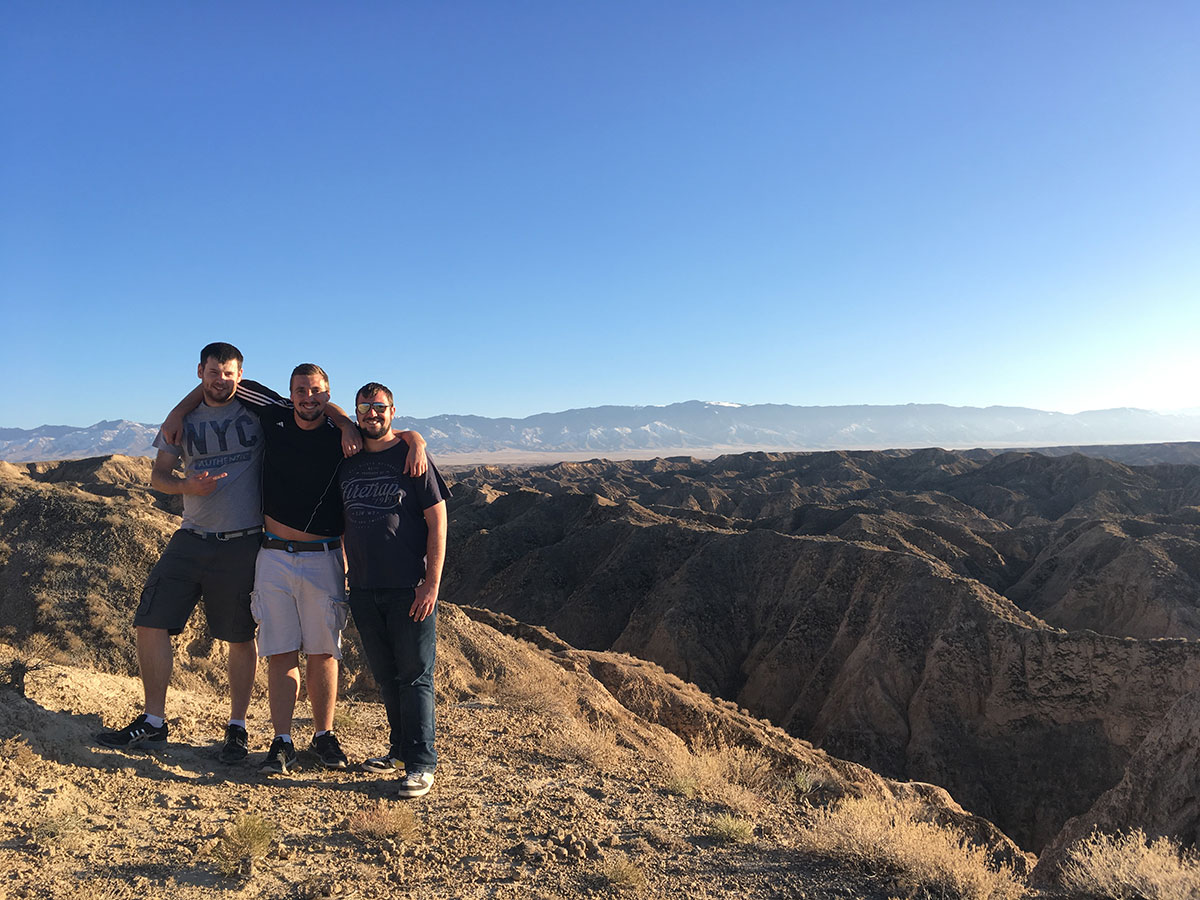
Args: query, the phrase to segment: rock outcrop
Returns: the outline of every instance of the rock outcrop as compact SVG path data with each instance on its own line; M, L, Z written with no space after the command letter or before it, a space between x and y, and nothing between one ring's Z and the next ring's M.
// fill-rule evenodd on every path
M1052 882L1064 859L1064 852L1070 845L1097 830L1113 834L1139 828L1150 838L1165 836L1175 839L1184 847L1200 847L1200 691L1194 691L1179 699L1145 739L1129 762L1119 783L1104 793L1086 813L1070 820L1045 850L1034 873L1039 882Z

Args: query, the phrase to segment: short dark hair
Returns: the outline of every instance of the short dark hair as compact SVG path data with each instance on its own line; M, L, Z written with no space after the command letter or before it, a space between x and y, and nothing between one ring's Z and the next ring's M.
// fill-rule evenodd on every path
M389 405L394 407L394 401L392 392L385 385L375 382L369 382L361 387L356 394L356 404L360 398L370 395L380 393L384 394L387 398Z
M296 375L305 376L319 376L324 382L327 387L331 384L328 375L319 365L311 363L303 363L294 368L289 379L289 391Z
M214 342L206 345L200 352L200 364L202 368L210 358L219 364L223 364L231 361L236 360L240 371L243 365L243 356L239 349L231 344L224 342Z

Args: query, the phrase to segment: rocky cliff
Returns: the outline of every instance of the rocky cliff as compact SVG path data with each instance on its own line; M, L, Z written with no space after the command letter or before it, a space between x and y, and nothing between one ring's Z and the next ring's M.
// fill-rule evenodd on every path
M446 591L530 622L544 624L578 647L621 650L649 660L828 749L890 775L942 783L971 810L993 819L1024 846L1037 849L1121 778L1125 763L1172 703L1200 681L1200 647L1194 640L1198 596L1187 591L1200 551L1193 532L1200 495L1200 470L1190 466L1131 467L1093 458L1008 454L988 459L931 450L878 453L750 454L705 463L685 458L628 463L592 462L522 470L479 469L462 473L451 515L456 547ZM1088 551L1092 540L1112 543L1101 553Z

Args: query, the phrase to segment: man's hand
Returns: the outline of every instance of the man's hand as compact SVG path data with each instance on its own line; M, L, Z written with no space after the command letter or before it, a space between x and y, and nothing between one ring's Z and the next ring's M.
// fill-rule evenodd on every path
M340 426L342 438L341 439L344 457L348 458L358 453L362 448L362 438L358 428L352 421L345 421Z
M433 612L437 598L439 585L427 580L415 589L415 598L410 610L410 615L415 622L421 622Z
M183 435L184 417L185 414L176 407L168 416L162 425L162 431L165 441L169 444L175 446L181 445Z
M181 484L181 493L199 496L206 496L212 493L217 489L220 480L228 476L223 472L213 476L209 471L203 471L188 476Z
M417 431L406 431L401 433L402 437L408 445L409 449L405 463L404 474L417 478L423 477L427 470L427 461L426 452L427 442Z

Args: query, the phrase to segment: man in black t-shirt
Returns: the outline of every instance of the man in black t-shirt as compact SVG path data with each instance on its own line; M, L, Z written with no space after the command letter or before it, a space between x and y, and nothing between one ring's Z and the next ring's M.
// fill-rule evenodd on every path
M363 452L342 462L338 479L345 515L345 551L349 570L350 604L367 660L380 690L390 726L390 749L385 755L367 760L364 767L376 772L393 772L404 766L405 772L399 783L400 797L424 796L431 789L436 766L433 677L436 639L436 604L445 554L447 516L445 499L450 493L431 460L423 477L405 475L406 442L390 428L395 411L391 391L379 383L368 383L356 395L357 420L366 444Z

